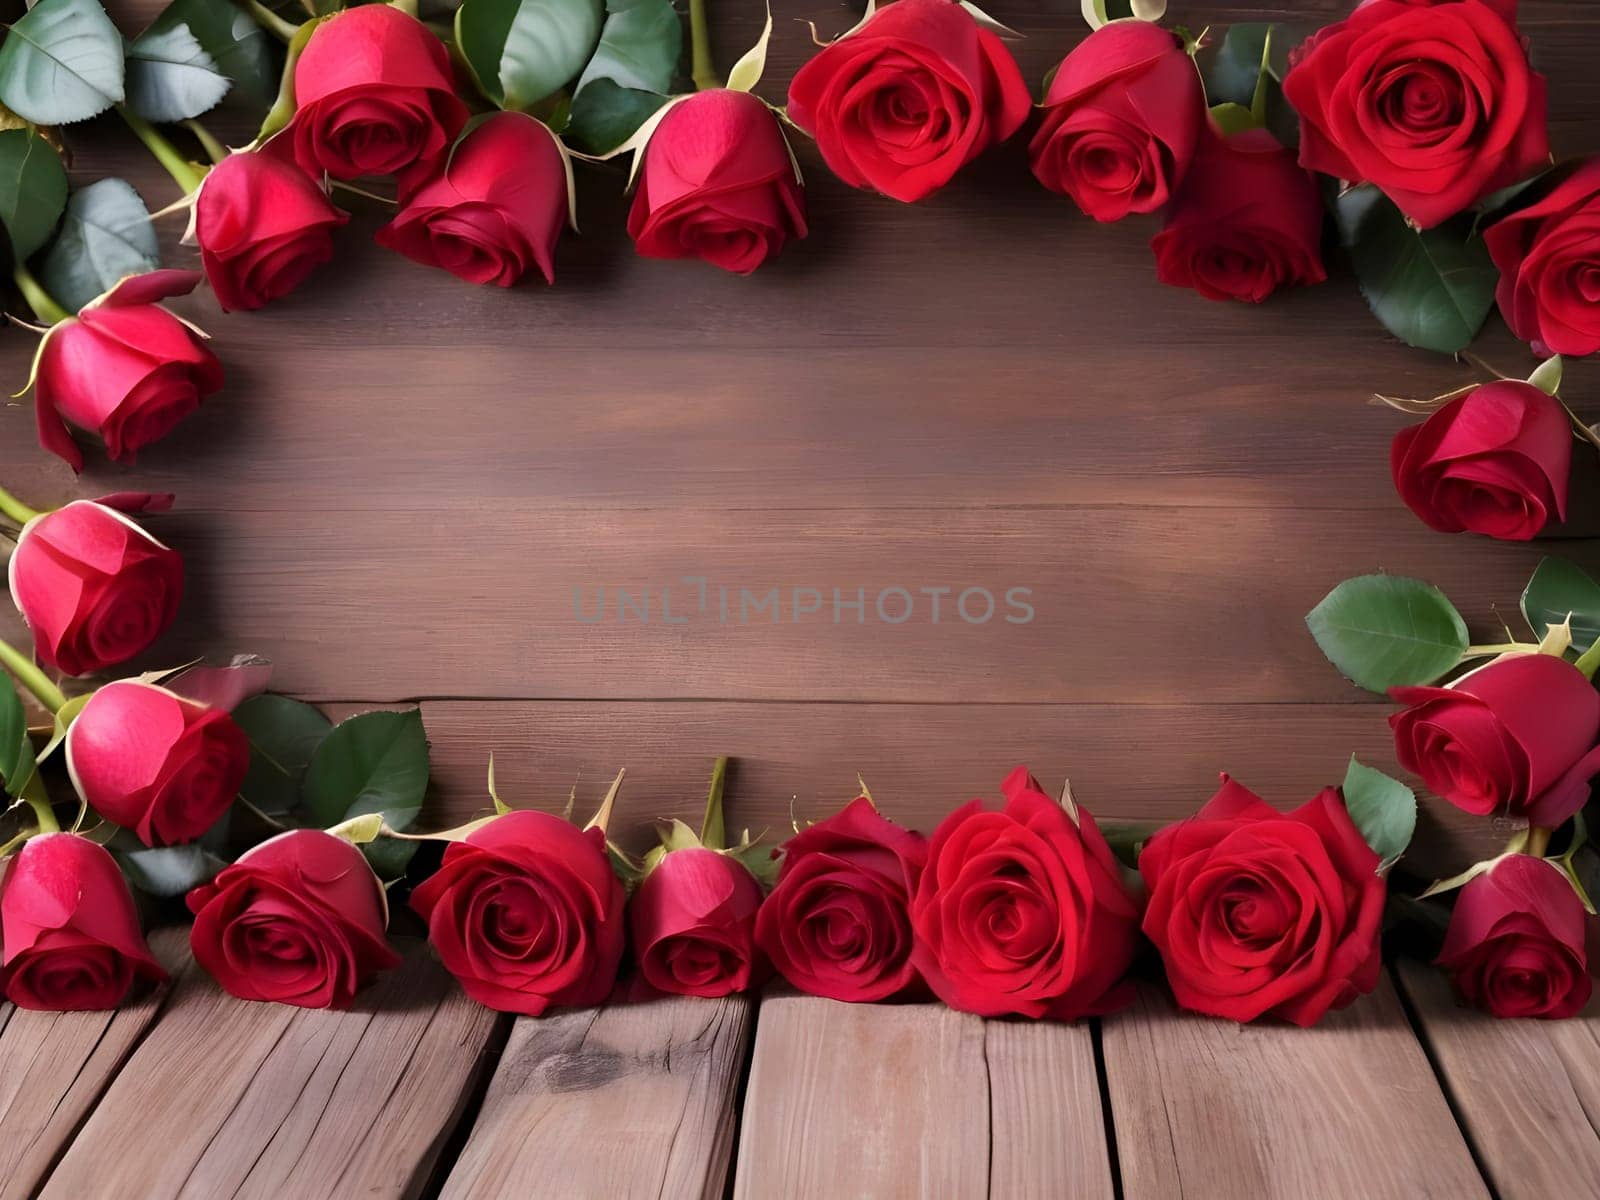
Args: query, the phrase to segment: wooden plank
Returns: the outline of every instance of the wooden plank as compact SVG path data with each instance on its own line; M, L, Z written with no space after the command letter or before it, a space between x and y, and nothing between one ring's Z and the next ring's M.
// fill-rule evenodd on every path
M869 1196L890 1200L962 1200L989 1195L989 1101L985 1073L983 1020L936 1005L854 1005L780 992L764 997L741 1121L735 1200L833 1200L845 1196Z
M114 1012L48 1013L14 1008L9 1004L0 1009L0 1200L32 1196L75 1135L90 1111L161 1010L170 985L162 985ZM175 979L191 968L186 927L157 930L150 938L152 950Z
M1091 1034L1088 1022L1064 1023L992 1020L985 1022L985 1055L990 1096L990 1196L997 1200L1110 1200L1115 1193Z
M1403 960L1397 968L1400 981L1480 1163L1501 1200L1532 1200L1593 1194L1600 1172L1600 1003L1592 1003L1581 1016L1567 1021L1496 1020L1458 1006L1445 973L1414 960Z
M546 1194L626 1200L662 1197L716 1199L723 1196L734 1130L734 1099L744 1061L753 1004L747 996L717 999L670 997L517 1020L474 1127L442 1190L444 1200L512 1200Z
M497 1021L495 1014L467 999L417 941L406 941L406 966L386 975L347 1012L337 1013L239 1001L225 995L203 972L192 971L174 991L165 1012L96 1108L45 1187L45 1197L144 1200L149 1196L406 1197L417 1195L465 1103Z
M500 794L516 806L556 808L576 786L580 812L596 805L619 766L629 768L614 829L639 850L654 820L671 816L697 821L708 761L718 754L735 755L728 793L729 820L737 826L782 832L792 819L819 820L854 795L858 773L865 778L882 808L897 820L927 830L968 798L995 795L1000 778L1014 765L1027 762L1045 780L1072 779L1079 799L1104 820L1165 822L1191 815L1212 794L1224 769L1282 807L1294 806L1341 777L1349 754L1400 775L1382 705L967 705L507 702L426 702L422 708L432 747L433 795L428 819L445 828L490 811L484 782L488 755L493 751ZM1420 872L1451 872L1503 845L1512 830L1505 823L1469 816L1442 802L1424 804L1422 834L1407 864Z
M1308 1031L1282 1024L1240 1025L1179 1012L1163 992L1144 987L1133 1010L1104 1020L1104 1057L1124 1193L1131 1197L1182 1196L1189 1200L1247 1200L1294 1196L1298 1200L1437 1197L1459 1200L1490 1195L1386 974L1375 993Z

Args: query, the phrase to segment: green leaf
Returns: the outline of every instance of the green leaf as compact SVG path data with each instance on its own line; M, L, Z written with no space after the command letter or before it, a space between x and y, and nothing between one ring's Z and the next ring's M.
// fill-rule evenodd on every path
M0 103L36 125L61 125L89 119L124 99L123 40L97 0L42 0L11 27L0 50Z
M1221 133L1225 136L1260 127L1255 116L1248 107L1230 102L1214 105L1210 110L1213 121Z
M145 204L131 185L118 178L103 178L70 194L61 230L40 266L40 278L47 291L71 312L79 309L125 276L150 271L159 266L158 239Z
M381 880L388 881L397 879L404 875L411 860L417 851L419 843L383 837L376 840L362 844L360 848L374 872Z
M254 807L271 816L281 816L298 807L303 779L316 749L332 729L332 724L316 707L271 693L255 696L237 707L232 714L251 742L251 763L240 793Z
M1400 210L1374 187L1362 186L1339 194L1334 203L1335 216L1366 301L1383 326L1411 346L1454 354L1470 344L1492 310L1498 274L1483 239L1461 219L1422 232L1409 225Z
M458 47L483 94L502 109L527 110L577 77L598 45L602 20L602 0L464 0L456 15L455 28Z
M128 45L126 59L128 103L140 115L152 122L176 122L197 117L219 104L232 85L210 54L205 51L188 27L180 24L161 30L150 30Z
M174 0L151 25L144 36L186 26L196 41L211 58L239 95L258 105L270 104L277 90L279 49L271 37L239 5L208 0Z
M1560 558L1546 557L1538 565L1523 594L1521 604L1523 614L1533 632L1542 639L1550 627L1562 625L1570 614L1574 648L1583 653L1600 641L1600 584L1575 564Z
M1420 580L1388 575L1371 575L1350 579L1339 585L1307 615L1306 622L1322 651L1345 676L1362 688L1383 694L1393 687L1435 682L1460 663L1469 644L1468 631L1460 615L1441 591Z
M623 88L664 94L670 92L682 48L682 23L670 0L607 0L607 13L598 43L575 88L575 95L581 95L586 86L597 80L606 79Z
M1230 26L1201 71L1208 105L1233 104L1248 109L1252 106L1265 59L1271 25L1267 23L1243 23Z
M1379 872L1385 871L1402 856L1414 835L1417 816L1416 796L1409 787L1382 772L1364 765L1352 756L1342 788L1347 810L1365 839L1381 860Z
M169 847L146 848L134 841L129 848L112 847L131 885L146 893L160 897L181 896L191 889L210 880L228 863L201 842Z
M372 712L351 717L333 728L317 747L305 772L304 791L308 812L318 825L327 827L366 813L381 813L391 829L406 830L415 819L424 799L429 773L428 745L419 709L402 712Z
M18 796L35 772L35 758L27 727L25 711L21 699L9 677L0 674L0 784L4 785L5 793L14 798Z
M8 234L14 259L22 263L38 250L49 238L67 203L67 176L58 156L48 142L30 129L9 129L0 132L0 220Z
M592 155L608 154L627 141L668 99L667 95L621 87L609 79L602 78L585 85L573 100L569 123L565 132L566 139L578 149Z

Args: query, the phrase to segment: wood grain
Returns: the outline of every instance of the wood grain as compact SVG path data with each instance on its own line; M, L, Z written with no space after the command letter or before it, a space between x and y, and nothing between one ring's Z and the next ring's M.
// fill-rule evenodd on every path
M548 1194L579 1200L641 1200L659 1198L718 1200L724 1193L736 1117L734 1099L743 1069L753 1005L747 996L714 1000L668 997L517 1020L467 1143L443 1187L444 1200L510 1200Z
M7 1004L0 1008L0 1196L7 1200L34 1195L139 1040L157 1019L171 985L160 985L113 1012L49 1013L19 1009ZM152 951L175 979L191 969L186 928L155 931L150 940Z
M1187 1200L1270 1200L1291 1195L1299 1200L1345 1200L1349 1197L1464 1200L1489 1194L1386 974L1375 993L1309 1030L1273 1024L1246 1026L1178 1012L1166 994L1144 987L1133 1010L1104 1020L1104 1058L1124 1193L1130 1197L1184 1196Z
M1497 1195L1504 1200L1531 1200L1593 1193L1600 1171L1600 1002L1575 1019L1554 1022L1497 1020L1458 1006L1445 973L1413 960L1401 960L1396 971L1467 1134Z
M465 1103L498 1017L465 997L419 943L409 942L405 967L385 975L345 1013L233 1000L197 969L183 978L158 1022L111 1086L48 1181L43 1196L143 1200L148 1197L409 1197L418 1194Z

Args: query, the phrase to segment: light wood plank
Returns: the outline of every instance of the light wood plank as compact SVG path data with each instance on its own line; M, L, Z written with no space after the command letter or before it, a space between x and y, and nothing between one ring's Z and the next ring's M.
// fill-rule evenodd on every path
M990 1196L995 1200L1112 1200L1114 1187L1090 1023L1070 1023L990 1020L985 1023L985 1054L990 1097Z
M888 1200L966 1200L989 1195L989 1114L982 1019L934 1005L855 1005L791 994L771 994L763 999L742 1117L735 1200L834 1200L846 1196L868 1196Z
M43 1195L69 1200L91 1195L100 1200L249 1195L268 1197L413 1197L426 1182L438 1152L460 1114L494 1029L497 1016L466 998L418 942L409 941L405 967L387 974L346 1013L319 1012L234 1000L197 970L182 981L158 1023L106 1094L48 1182Z
M1443 971L1408 959L1399 964L1398 975L1478 1157L1501 1200L1533 1200L1591 1195L1600 1184L1600 1004L1593 1002L1581 1016L1565 1021L1497 1020L1459 1006Z
M1386 974L1377 992L1309 1030L1273 1023L1245 1026L1179 1012L1165 993L1145 987L1133 1009L1104 1021L1104 1054L1124 1195L1136 1198L1181 1196L1188 1200L1279 1200L1344 1200L1366 1198L1469 1200L1490 1195Z
M567 1200L649 1200L672 1198L715 1200L723 1195L734 1133L734 1099L745 1057L753 1002L745 996L716 999L670 997L517 1020L468 1141L443 1187L444 1200L520 1200L529 1196L558 1195Z
M0 1012L0 1195L4 1200L33 1195L143 1034L157 1018L171 984L149 990L134 1002L113 1012L45 1013L5 1006ZM151 949L175 979L191 969L186 928L167 928L151 934Z

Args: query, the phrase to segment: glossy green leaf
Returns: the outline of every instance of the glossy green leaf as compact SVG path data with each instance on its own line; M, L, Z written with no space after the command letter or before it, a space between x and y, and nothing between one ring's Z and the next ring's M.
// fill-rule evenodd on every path
M404 875L411 860L417 852L419 843L383 837L359 846L373 871L381 880L388 881L397 879Z
M126 86L129 105L140 115L153 122L176 122L197 117L218 105L232 86L211 55L205 51L188 27L180 24L161 30L149 30L128 45L126 59Z
M1454 354L1470 344L1492 310L1498 274L1483 239L1462 218L1425 231L1409 226L1400 210L1374 187L1362 186L1342 193L1334 202L1335 215L1364 297L1384 328L1411 346Z
M211 879L228 864L208 847L200 843L147 849L130 838L131 846L124 848L113 845L113 851L133 887L153 896L176 897Z
M49 238L67 203L67 176L56 151L38 134L28 129L0 130L0 217L10 240L13 257L19 262L31 257Z
M456 43L483 94L502 109L527 110L576 79L594 52L600 39L603 11L602 0L465 0L456 13Z
M271 816L281 816L297 808L306 771L315 751L333 727L330 721L315 707L283 696L269 693L253 697L238 706L232 714L251 743L251 763L240 793L255 808Z
M1523 614L1533 632L1542 639L1550 627L1562 625L1570 614L1573 647L1581 653L1589 650L1600 638L1600 583L1577 566L1565 559L1546 557L1538 565L1523 594L1521 604Z
M579 150L592 155L607 154L627 141L668 99L666 95L621 87L611 80L602 78L589 83L574 97L569 122L563 137Z
M1468 631L1460 615L1441 591L1420 580L1388 575L1370 575L1350 579L1337 586L1305 619L1320 649L1345 676L1364 689L1383 694L1393 687L1435 682L1460 663L1469 644Z
M103 178L70 194L59 235L40 264L40 278L47 291L69 310L76 311L124 277L156 269L160 262L157 236L145 204L131 185L118 178Z
M1342 789L1347 811L1365 839L1381 860L1379 872L1386 870L1404 854L1415 832L1417 809L1415 793L1405 784L1351 757Z
M172 28L186 27L240 96L259 106L271 103L278 87L278 65L282 55L281 47L236 3L219 3L215 0L174 0L151 25L144 36L156 34Z
M381 813L391 829L404 830L414 821L424 799L429 773L428 745L419 710L400 712L372 712L351 717L333 728L317 747L306 770L303 789L308 812L315 823L325 828L367 813Z
M89 119L124 99L123 39L97 0L42 0L11 26L0 49L0 103L36 125L61 125Z
M575 88L566 138L588 154L605 154L625 142L668 98L682 50L682 21L669 0L609 0L599 43Z
M1212 106L1227 103L1235 104L1247 109L1252 105L1265 58L1269 33L1272 27L1269 23L1238 23L1227 29L1213 51L1207 54L1202 73L1208 104Z
M20 697L9 676L0 673L0 783L8 796L17 797L34 773L35 759L31 740L28 733L25 710Z

